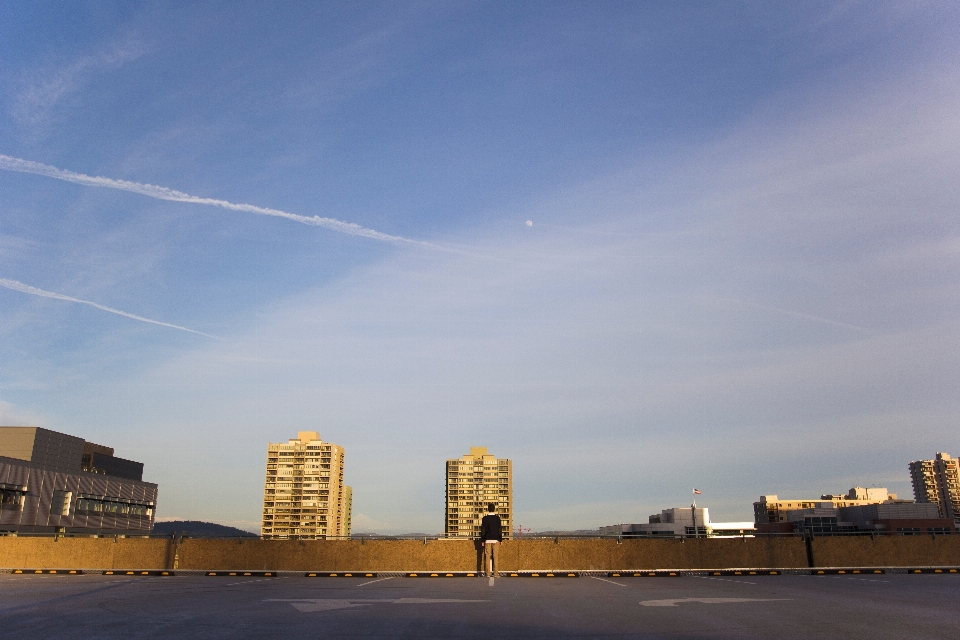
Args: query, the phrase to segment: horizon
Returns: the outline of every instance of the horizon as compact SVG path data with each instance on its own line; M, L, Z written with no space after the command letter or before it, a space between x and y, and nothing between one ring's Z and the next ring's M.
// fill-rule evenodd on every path
M228 521L218 521L207 519L202 516L194 518L185 518L177 516L155 516L153 522L158 523L181 522L194 522L202 524L213 524L233 528L262 536L261 526L263 521L240 520ZM561 529L542 528L535 530L524 527L522 522L516 524L516 533L518 538L524 534L532 536L562 534L577 534L595 531L600 532L604 527L628 524L641 524L638 518L638 522L630 523L625 522L600 524L595 528ZM367 536L407 537L436 536L445 538L449 535L443 530L436 533L432 533L408 531L402 532L396 531L386 532L370 529L353 532L348 535ZM888 491L886 487L878 487L886 492L887 500L899 502L908 502L912 503L916 501L916 494L914 490L914 499L901 498L897 493ZM704 494L700 489L692 488L691 499L695 501L689 506L662 507L661 512L674 509L685 509L694 507L696 496ZM838 495L851 495L858 489L864 489L859 485L855 485L847 493L821 494L820 499L824 499ZM314 432L299 432L297 438L288 439L290 443L294 443L302 436L317 436ZM800 497L794 496L778 498L785 501L808 500L811 496ZM32 425L0 425L0 429L7 428L36 428ZM731 522L722 522L706 516L709 524L731 524ZM768 499L772 498L777 499L777 494L767 494L759 497ZM710 507L702 504L695 508L708 512ZM937 452L937 457L944 455L947 460L952 457L946 452ZM486 452L487 447L470 447L471 453L478 448ZM755 521L751 520L735 521L739 524ZM649 514L648 519L660 514ZM273 444L283 444L282 443L268 443L268 447ZM269 462L266 466L269 470Z
M645 522L648 515L683 503L697 486L718 521L746 521L758 495L819 495L860 485L912 496L907 464L942 451L959 454L960 274L960 47L956 3L837 2L678 5L551 2L292 3L236 7L201 4L7 4L0 38L0 423L37 426L110 445L120 457L140 461L159 488L158 516L220 523L261 521L266 446L310 430L345 449L345 484L353 487L353 528L388 532L443 531L444 463L478 445L513 461L515 522L541 531L586 529L616 522Z

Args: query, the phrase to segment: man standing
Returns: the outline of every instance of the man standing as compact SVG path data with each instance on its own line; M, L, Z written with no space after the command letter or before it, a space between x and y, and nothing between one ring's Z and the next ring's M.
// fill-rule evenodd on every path
M499 577L498 548L503 539L501 517L495 513L496 503L488 503L488 513L482 518L480 539L483 546L483 563L487 577Z

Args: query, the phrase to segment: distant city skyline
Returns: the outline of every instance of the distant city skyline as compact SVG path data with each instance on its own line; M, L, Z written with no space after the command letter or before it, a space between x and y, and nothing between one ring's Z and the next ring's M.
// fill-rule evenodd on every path
M0 424L35 426L107 443L143 465L160 488L157 518L212 521L257 530L262 519L264 445L301 431L317 431L349 452L344 482L353 488L353 530L391 533L444 531L443 461L479 442L514 462L514 523L537 530L575 530L633 521L688 502L695 485L716 521L743 522L760 494L808 496L867 485L910 496L909 462L960 449L960 217L960 46L956 3L773 3L391 2L212 5L163 1L152 3L6 3L0 39Z

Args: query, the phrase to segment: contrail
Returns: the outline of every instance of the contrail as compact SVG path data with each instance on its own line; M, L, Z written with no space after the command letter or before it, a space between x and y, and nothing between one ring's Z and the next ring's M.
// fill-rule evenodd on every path
M0 169L18 172L36 174L86 186L101 187L132 192L158 199L172 201L215 206L231 210L284 218L307 225L316 226L351 235L364 237L386 242L409 244L444 250L444 248L428 242L387 234L355 224L331 218L315 216L309 217L274 209L216 199L194 196L165 187L77 173L41 163L8 156L0 154Z
M741 304L798 318L823 323L867 333L874 333L873 329L818 316L789 310L736 298L732 298L716 297L716 299L731 302L735 302Z
M181 326L150 319L101 305L94 302L80 299L44 290L27 285L18 281L0 278L0 286L16 291L38 296L84 304L115 314L139 321L176 329L216 339L222 339L215 336Z

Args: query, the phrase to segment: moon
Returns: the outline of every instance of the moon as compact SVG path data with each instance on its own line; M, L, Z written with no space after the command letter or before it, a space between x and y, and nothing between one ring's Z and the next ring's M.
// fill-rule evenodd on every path
M526 226L531 227L533 226L533 222L531 220L527 220L526 222Z

